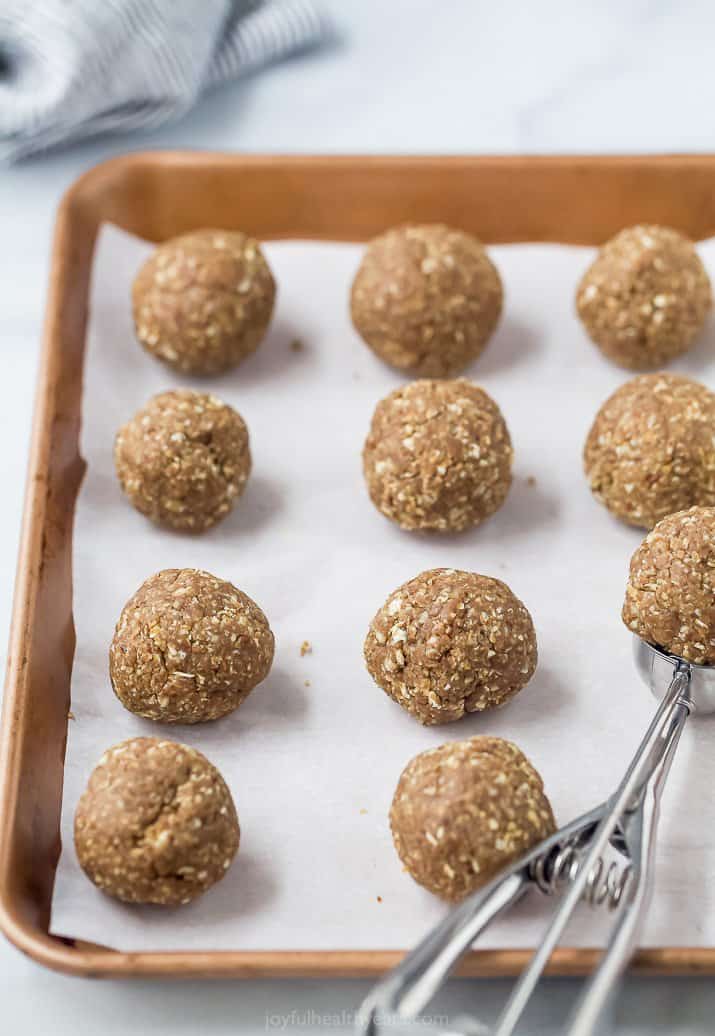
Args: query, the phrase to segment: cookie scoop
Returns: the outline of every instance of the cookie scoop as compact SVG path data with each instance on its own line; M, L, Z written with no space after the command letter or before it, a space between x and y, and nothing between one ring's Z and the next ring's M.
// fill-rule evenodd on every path
M499 1016L496 1031L502 1036L516 1033L541 976L583 900L613 918L604 951L569 1012L563 1032L588 1036L602 1032L601 1017L639 941L653 890L653 873L661 799L677 747L690 714L715 713L715 665L687 660L685 653L707 659L714 614L703 606L713 596L707 571L715 566L712 545L715 510L694 508L662 519L633 557L623 616L637 635L633 640L637 670L660 703L637 750L612 794L557 830L539 777L516 746L496 738L477 738L424 752L409 763L398 783L390 815L394 844L405 868L415 880L442 898L459 903L370 991L359 1012L359 1034L370 1036L384 1017L397 1017L408 1026L424 1009L489 924L530 891L561 898ZM615 697L632 692L625 670ZM702 627L700 644L690 644L696 618ZM605 716L618 723L618 710Z

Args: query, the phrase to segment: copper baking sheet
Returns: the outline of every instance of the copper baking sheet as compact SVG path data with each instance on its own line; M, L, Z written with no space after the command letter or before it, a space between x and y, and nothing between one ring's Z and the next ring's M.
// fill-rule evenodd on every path
M0 743L0 925L14 944L45 965L69 972L97 976L360 976L377 974L395 963L400 953L360 951L288 952L280 951L124 953L47 934L51 897L59 849L59 824L74 638L72 614L72 532L74 505L84 469L78 446L89 277L96 234L101 222L109 221L144 238L160 240L192 228L209 225L242 228L261 238L364 240L385 227L405 220L443 220L473 231L487 243L536 240L595 245L628 223L651 221L671 224L700 239L715 234L715 156L446 158L225 156L210 153L136 154L108 162L86 173L68 192L58 212L32 443ZM640 952L633 965L644 973L715 973L715 948L664 947ZM511 975L523 966L528 950L475 951L464 961L464 974ZM551 973L578 974L592 967L596 950L560 948L551 961Z

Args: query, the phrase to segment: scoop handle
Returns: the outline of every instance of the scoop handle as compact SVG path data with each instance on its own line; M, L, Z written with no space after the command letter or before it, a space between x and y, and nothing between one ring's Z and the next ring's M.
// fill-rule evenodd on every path
M601 805L563 827L533 847L485 887L475 892L452 911L403 959L401 963L374 987L360 1009L356 1031L363 1036L376 1036L381 1030L380 1022L389 1019L392 1032L397 1022L415 1018L430 1001L458 962L485 928L499 915L537 884L534 875L537 864L546 860L563 845L586 837L596 828L605 807Z
M583 894L593 867L604 854L617 828L625 829L628 855L632 848L638 853L638 845L631 847L627 836L628 820L642 810L645 795L650 782L661 772L664 762L669 761L673 746L669 738L674 722L680 730L690 708L688 692L690 673L686 664L675 669L669 688L658 709L619 786L607 802L602 816L589 841L587 850L558 910L553 917L530 962L518 980L496 1025L494 1036L512 1036L552 953L559 941L574 910ZM624 943L620 967L626 964L625 950L631 946ZM579 1032L583 1036L593 1030L583 1027ZM610 979L611 987L618 976L616 972Z
M365 1036L376 1036L387 1020L410 1019L418 1015L434 996L458 961L485 927L499 914L520 898L531 884L528 868L522 860L508 873L471 896L460 906L450 912L403 960L386 978L376 985L360 1009L357 1032Z
M591 1036L596 1030L597 1024L636 945L651 899L653 887L653 870L661 796L684 725L690 713L690 705L687 699L679 696L675 703L660 745L655 746L653 769L645 785L637 807L626 820L624 832L631 863L631 872L619 919L611 934L603 956L576 1003L565 1030L568 1036Z

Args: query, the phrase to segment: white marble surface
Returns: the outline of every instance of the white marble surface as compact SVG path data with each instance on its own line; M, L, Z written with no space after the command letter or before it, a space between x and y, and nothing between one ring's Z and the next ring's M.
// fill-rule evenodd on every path
M512 0L488 5L467 0L319 0L332 15L340 39L321 55L302 58L213 96L179 124L149 134L89 144L20 168L0 171L0 288L3 395L0 471L4 496L0 519L0 630L8 626L37 352L46 286L48 250L55 207L63 190L83 169L115 153L149 147L187 147L257 151L424 152L715 151L715 85L711 55L715 10L709 0L639 0L580 3L558 0L529 4ZM43 972L0 939L0 997L3 1031L14 1034L179 1033L230 1033L234 1036L270 1031L349 1032L334 1016L354 1009L367 987L361 983L99 984ZM621 1036L703 1036L714 1031L715 983L706 980L630 981L617 1006L613 1029ZM437 1008L493 1018L507 987L503 982L454 983ZM565 981L551 983L538 1001L528 1031L534 1036L554 1033L575 986Z

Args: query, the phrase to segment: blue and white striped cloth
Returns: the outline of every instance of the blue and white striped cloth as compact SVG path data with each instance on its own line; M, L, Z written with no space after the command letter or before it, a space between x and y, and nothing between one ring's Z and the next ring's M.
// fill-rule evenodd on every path
M326 25L310 0L0 0L0 161L10 162L89 136L157 125L186 113L203 92L278 59L320 43L326 37Z

